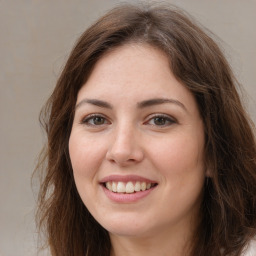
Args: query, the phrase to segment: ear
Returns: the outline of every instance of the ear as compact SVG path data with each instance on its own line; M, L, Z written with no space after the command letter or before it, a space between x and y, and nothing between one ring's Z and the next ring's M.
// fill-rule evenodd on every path
M211 163L210 162L209 160L208 163L205 164L205 177L210 178L214 177L213 176L213 167Z
M212 174L212 169L210 168L206 168L205 175L207 178L212 178L213 174L212 176L213 172Z

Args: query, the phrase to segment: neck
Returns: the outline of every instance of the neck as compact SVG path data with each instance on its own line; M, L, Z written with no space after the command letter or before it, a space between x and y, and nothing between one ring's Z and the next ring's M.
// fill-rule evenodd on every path
M153 256L157 255L166 256L190 256L189 250L190 252L191 242L193 238L191 234L185 233L183 229L177 229L172 232L168 230L165 231L161 230L161 233L154 233L154 236L148 235L138 237L130 236L121 236L110 234L110 236L112 247L110 256Z

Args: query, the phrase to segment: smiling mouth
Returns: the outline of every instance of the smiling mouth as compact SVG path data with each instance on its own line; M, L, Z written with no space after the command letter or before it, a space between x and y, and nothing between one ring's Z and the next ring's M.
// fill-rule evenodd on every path
M157 186L157 183L151 183L143 181L142 182L140 181L133 182L133 181L124 182L120 181L110 181L103 183L104 184L102 185L110 191L116 193L121 193L126 194L137 193L137 192L149 190L149 189L154 187Z

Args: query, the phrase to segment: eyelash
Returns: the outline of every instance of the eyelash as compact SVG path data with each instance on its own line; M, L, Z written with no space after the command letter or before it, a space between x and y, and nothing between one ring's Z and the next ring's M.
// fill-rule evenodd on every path
M151 126L161 127L161 128L169 126L178 122L173 118L168 115L162 114L155 114L148 117L146 122L142 123L145 124L147 124ZM81 124L86 124L84 125L95 127L99 127L107 124L111 124L111 122L104 116L100 114L92 114L88 116L86 116L83 120L82 118ZM164 124L150 124L150 121L156 121L156 119L161 119L159 120L164 121ZM99 124L91 123L96 121L96 118L100 118L103 123Z
M148 123L149 125L160 127L166 127L176 123L178 122L173 118L168 115L162 114L155 114L151 116L149 116L149 119L144 123ZM158 124L160 125L155 124L149 124L149 122L152 121L156 121L156 119L162 119L165 123L163 124ZM166 123L167 121L168 123L167 125Z
M88 116L86 116L83 120L82 118L81 124L84 124L90 126L101 126L106 124L110 124L110 123L107 119L107 118L102 115L98 114L92 114ZM96 118L100 118L105 122L102 124L93 124L89 122L91 121L95 121Z

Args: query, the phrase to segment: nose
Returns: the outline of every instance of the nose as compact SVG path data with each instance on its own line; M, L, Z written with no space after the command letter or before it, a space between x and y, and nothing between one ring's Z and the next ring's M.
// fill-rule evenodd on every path
M120 127L115 130L112 135L113 139L109 140L111 141L111 145L110 145L106 155L107 160L120 166L126 166L141 162L143 160L144 156L144 155L140 139L141 136L138 133L135 128L129 127L125 126L127 127Z

